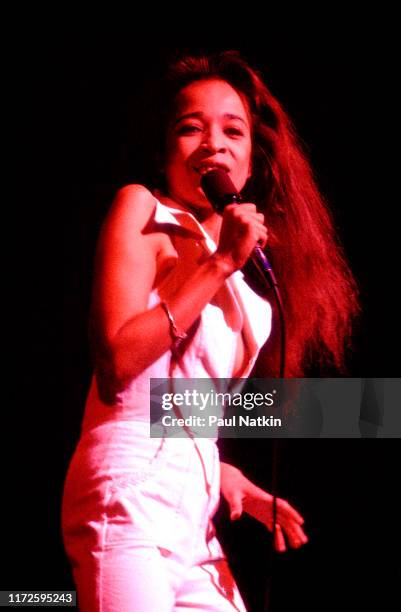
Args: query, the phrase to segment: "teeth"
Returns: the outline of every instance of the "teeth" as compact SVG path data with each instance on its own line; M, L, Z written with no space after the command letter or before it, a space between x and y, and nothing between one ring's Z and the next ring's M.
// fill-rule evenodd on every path
M203 175L215 169L216 169L217 166L203 166L198 169L198 172L202 175Z

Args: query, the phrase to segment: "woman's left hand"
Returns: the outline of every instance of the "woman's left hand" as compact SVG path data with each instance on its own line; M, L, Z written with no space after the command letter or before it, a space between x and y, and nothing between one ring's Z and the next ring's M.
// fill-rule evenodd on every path
M228 504L232 521L238 519L244 511L263 523L271 532L273 528L273 496L255 485L243 475L239 469L227 463L220 462L221 470L221 491ZM276 518L275 549L280 552L287 550L286 541L291 548L298 548L309 541L301 526L304 522L303 517L284 499L276 498L277 509Z

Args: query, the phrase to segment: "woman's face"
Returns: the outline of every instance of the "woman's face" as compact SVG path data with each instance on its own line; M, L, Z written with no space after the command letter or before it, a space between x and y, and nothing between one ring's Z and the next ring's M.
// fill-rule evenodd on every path
M191 208L207 210L211 208L200 185L201 175L211 168L220 166L226 170L238 191L242 189L251 173L251 156L252 152L251 131L251 121L246 104L234 88L225 81L219 80L205 80L193 82L181 90L177 97L175 111L167 131L165 170L169 194L175 201Z

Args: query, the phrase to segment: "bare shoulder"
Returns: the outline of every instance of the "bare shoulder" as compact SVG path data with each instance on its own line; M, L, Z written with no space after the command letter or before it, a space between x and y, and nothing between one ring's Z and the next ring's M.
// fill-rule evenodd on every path
M149 220L153 213L156 205L156 201L153 195L145 186L138 184L130 184L120 189L116 194L109 212L106 218L105 224L115 224L120 225L128 222L132 230L132 226L138 230L142 230Z
M155 203L155 199L153 195L148 188L143 185L139 184L129 184L119 189L116 195L115 202L132 202L130 203L139 202L146 203L150 204Z

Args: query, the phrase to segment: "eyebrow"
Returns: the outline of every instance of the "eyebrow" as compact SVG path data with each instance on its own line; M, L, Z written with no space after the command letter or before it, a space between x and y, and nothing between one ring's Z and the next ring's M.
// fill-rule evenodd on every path
M191 112L193 113L188 113L181 116L174 121L174 125L176 125L181 121L185 119L192 118L197 118L201 119L205 116L203 112ZM241 117L237 115L229 113L223 114L223 118L233 120L238 120L242 122L247 128L249 126L248 125L246 121Z

